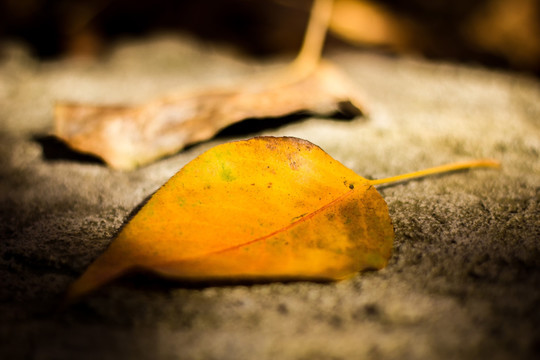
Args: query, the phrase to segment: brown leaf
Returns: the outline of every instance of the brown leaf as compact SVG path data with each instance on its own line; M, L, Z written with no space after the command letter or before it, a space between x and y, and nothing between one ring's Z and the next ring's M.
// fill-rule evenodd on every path
M354 88L336 67L326 62L321 62L313 71L301 76L296 72L276 74L276 79L257 81L232 89L220 89L163 97L139 106L95 106L80 104L60 103L55 106L55 135L76 150L98 156L113 168L127 170L146 164L164 156L176 153L187 145L208 139L227 126L248 118L260 118L277 117L301 111L307 111L319 115L329 115L338 111L354 111L355 115L365 112Z

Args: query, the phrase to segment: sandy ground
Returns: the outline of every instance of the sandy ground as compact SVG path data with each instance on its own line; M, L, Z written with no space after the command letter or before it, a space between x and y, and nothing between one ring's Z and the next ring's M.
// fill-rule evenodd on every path
M526 76L488 71L484 69L351 52L327 54L361 89L372 114L368 121L307 118L282 124L278 128L229 133L132 172L112 171L96 160L72 153L51 138L53 102L61 100L114 103L136 103L170 91L233 83L276 63L260 64L223 49L208 47L182 38L156 37L140 42L122 42L105 58L97 62L62 61L38 64L21 47L9 46L0 65L0 357L4 359L535 359L540 353L540 82ZM379 188L389 207L396 234L394 254L387 268L331 284L305 282L188 287L147 277L132 277L108 286L61 313L54 310L67 287L105 249L132 210L191 159L218 143L257 135L296 136L313 142L363 177L380 178L449 162L484 157L498 158L503 164L502 170L465 171Z

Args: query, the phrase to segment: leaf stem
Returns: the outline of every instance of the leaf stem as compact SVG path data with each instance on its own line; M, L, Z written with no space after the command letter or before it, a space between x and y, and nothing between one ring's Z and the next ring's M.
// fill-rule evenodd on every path
M322 55L322 51L332 12L333 0L314 0L310 16L302 46L297 56L290 66L300 72L311 73L318 64Z
M500 163L494 160L488 159L481 159L477 160L455 163L448 164L414 172L395 176L386 178L373 180L369 180L370 185L378 185L392 183L410 179L417 178L438 174L454 171L478 167L487 167L498 168L500 167Z

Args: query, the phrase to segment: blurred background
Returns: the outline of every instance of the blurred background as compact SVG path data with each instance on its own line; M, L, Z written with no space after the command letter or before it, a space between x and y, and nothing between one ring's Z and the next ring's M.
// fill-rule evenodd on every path
M78 0L0 0L0 45L13 41L24 44L35 57L45 60L59 58L98 58L104 55L113 44L122 39L148 36L160 32L180 32L210 43L226 44L249 56L262 57L281 55L292 55L299 49L313 0ZM344 48L366 49L394 54L405 54L440 60L451 61L540 75L540 0L383 0L375 2L359 0L336 0L326 51Z

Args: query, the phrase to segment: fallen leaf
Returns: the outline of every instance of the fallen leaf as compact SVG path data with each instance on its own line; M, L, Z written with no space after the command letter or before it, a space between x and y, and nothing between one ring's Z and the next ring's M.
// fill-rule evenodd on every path
M345 76L334 66L326 62L322 62L305 76L300 76L296 73L278 73L276 79L253 80L248 84L231 89L206 90L201 92L167 96L139 106L97 106L68 103L58 103L55 108L55 135L77 151L92 154L104 160L107 164L116 169L129 170L156 160L164 156L176 153L187 145L208 139L227 126L248 118L259 118L278 117L301 111L305 111L324 116L339 112L357 115L364 111L356 91Z
M356 174L310 142L295 138L258 137L248 140L228 143L214 147L190 162L157 191L123 229L109 247L70 288L67 299L72 301L129 272L148 271L165 277L186 281L245 280L337 280L346 278L366 269L383 269L391 255L394 233L386 202L372 185L475 166L496 166L494 162L484 161L446 166L380 180L368 180Z
M92 106L81 104L58 103L55 108L55 135L76 150L98 156L113 168L129 170L177 152L187 145L208 139L225 127L245 119L277 117L302 111L324 116L339 112L351 115L358 115L365 112L357 92L348 80L335 66L321 60L322 48L331 17L333 0L315 0L302 47L296 58L287 68L258 79L251 79L249 83L229 89L213 89L200 92L163 97L139 106Z
M335 280L345 278L363 269L378 269L385 266L391 253L393 230L386 203L369 182L335 160L318 147L304 140L293 138L260 137L216 146L189 163L157 191L121 232L104 254L98 258L71 288L69 297L73 298L88 292L128 272L143 269L168 277L184 280L204 280L237 279L260 280L298 279Z

